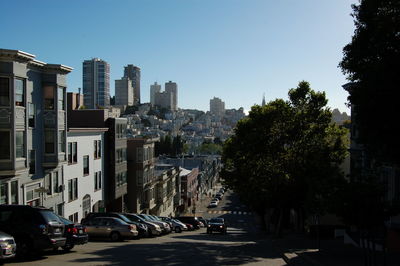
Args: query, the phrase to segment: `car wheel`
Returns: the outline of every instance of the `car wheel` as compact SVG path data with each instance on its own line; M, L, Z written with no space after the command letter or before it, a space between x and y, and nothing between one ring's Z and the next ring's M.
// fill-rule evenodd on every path
M33 247L32 242L30 239L25 238L17 241L16 242L17 249L16 251L16 255L21 258L22 258L26 257L30 255Z
M69 251L75 246L73 244L67 244L61 248L65 251Z
M119 241L120 239L121 238L119 233L117 232L112 232L110 235L110 239L113 241Z
M175 227L175 232L178 233L182 232L182 229L178 226Z

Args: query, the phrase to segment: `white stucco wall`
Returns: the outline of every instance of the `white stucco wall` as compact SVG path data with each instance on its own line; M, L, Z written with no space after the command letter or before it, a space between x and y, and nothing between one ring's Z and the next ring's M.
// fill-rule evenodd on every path
M90 195L90 211L93 211L93 206L96 202L104 200L104 161L103 163L104 155L104 134L101 132L68 132L67 139L67 143L72 142L77 142L77 163L66 165L64 168L64 181L65 187L64 200L65 204L64 215L67 218L77 212L78 214L78 221L80 222L83 217L82 201L85 195ZM69 193L68 180L73 179L78 177L78 198L69 202ZM94 140L101 140L101 158L97 159L94 159ZM95 172L101 171L101 183L102 185L100 190L95 191L95 185L94 183L95 173ZM89 175L83 175L83 156L89 155Z

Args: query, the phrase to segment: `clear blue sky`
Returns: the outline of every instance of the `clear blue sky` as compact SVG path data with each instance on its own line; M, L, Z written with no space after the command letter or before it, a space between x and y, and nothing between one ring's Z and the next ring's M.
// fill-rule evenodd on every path
M123 66L131 63L142 68L141 93L142 102L149 102L149 86L155 81L162 84L170 80L178 82L178 106L182 108L194 108L209 111L209 100L215 96L224 100L227 108L243 108L248 111L253 104L260 104L264 92L267 101L277 98L287 99L287 91L303 80L309 81L313 89L326 92L330 107L346 111L347 93L340 87L347 81L337 66L342 57L342 47L351 40L354 29L350 6L355 0L158 0L70 0L66 1L46 0L29 1L15 0L0 0L0 15L0 48L17 49L36 55L41 62L65 64L74 68L68 79L69 91L75 91L82 86L82 61L97 56L111 65L111 94L114 95L114 80L123 76Z

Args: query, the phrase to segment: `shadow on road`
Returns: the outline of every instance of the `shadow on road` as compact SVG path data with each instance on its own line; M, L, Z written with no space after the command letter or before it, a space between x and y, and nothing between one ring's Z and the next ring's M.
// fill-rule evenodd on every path
M202 242L195 242L180 241L176 242L168 242L160 244L129 244L115 248L99 250L93 253L99 257L98 259L91 257L86 259L84 258L74 260L70 262L78 263L104 264L104 262L112 261L112 265L239 265L253 262L257 262L261 258L280 258L279 254L275 254L266 242L262 243L255 242L251 243L241 243L226 245Z

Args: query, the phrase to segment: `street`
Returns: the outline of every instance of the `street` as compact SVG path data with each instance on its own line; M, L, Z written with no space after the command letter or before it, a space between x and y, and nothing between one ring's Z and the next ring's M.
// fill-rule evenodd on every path
M5 263L24 265L74 265L78 264L85 265L286 265L280 255L273 251L271 240L257 233L253 216L247 208L239 202L237 197L228 191L219 204L217 208L207 209L208 202L203 202L198 208L197 215L208 219L214 217L221 217L226 219L228 226L228 235L215 233L208 235L205 228L195 231L171 234L154 238L146 238L138 240L126 240L122 242L111 242L107 240L96 240L84 245L74 247L72 251L66 253L62 251L45 253L42 257L29 261L10 261Z

